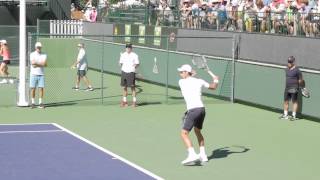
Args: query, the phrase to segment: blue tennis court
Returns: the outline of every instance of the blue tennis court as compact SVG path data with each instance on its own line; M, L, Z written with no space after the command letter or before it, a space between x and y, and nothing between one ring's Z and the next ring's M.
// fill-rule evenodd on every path
M126 180L128 179L135 180L163 179L142 168L107 150L56 124L22 124L18 125L0 125L0 173L1 179L10 180L62 180L86 180L90 179L95 180Z

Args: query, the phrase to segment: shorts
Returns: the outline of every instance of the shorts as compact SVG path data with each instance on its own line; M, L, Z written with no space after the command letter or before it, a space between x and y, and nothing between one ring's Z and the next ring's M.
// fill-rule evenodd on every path
M193 127L195 127L199 129L202 129L204 120L206 114L204 106L199 108L195 108L191 109L186 112L185 112L184 116L182 120L183 122L182 129L189 131L191 131Z
M284 94L284 101L289 101L291 100L293 102L297 102L298 98L298 89L297 87L295 91L291 91L287 89L285 89Z
M6 65L10 64L10 60L3 60L2 63L6 64Z
M44 75L30 75L30 88L36 88L36 87L40 88L44 88L45 81L44 79Z
M135 72L127 73L126 73L122 71L121 78L121 86L124 87L135 87Z
M87 71L85 70L78 70L77 73L78 76L82 77L86 76Z

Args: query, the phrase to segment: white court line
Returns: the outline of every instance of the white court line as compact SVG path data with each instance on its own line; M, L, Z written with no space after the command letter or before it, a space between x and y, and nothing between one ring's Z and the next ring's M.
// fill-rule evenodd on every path
M65 132L62 130L41 130L39 131L0 131L0 134L11 134L26 133L44 133L59 132Z
M164 179L143 168L131 162L116 154L102 147L79 135L59 125L55 123L51 123L55 126L61 129L75 137L81 140L98 149L109 155L110 155L116 158L133 167L150 176L158 180L164 180Z
M17 124L11 123L13 124L0 124L0 126L4 126L8 125L9 126L10 125L19 126L34 125L54 125L51 123L21 123Z

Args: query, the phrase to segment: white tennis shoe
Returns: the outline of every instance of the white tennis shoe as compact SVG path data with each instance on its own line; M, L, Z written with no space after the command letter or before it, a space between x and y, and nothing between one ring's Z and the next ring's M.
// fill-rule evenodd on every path
M201 162L208 162L208 158L206 154L202 155L204 154L199 154L199 158Z
M7 79L2 79L4 80L0 81L0 84L4 84L9 82L8 81Z
M187 155L189 156L184 160L181 162L181 164L186 165L192 165L196 162L200 160L199 157L199 155L195 154L191 155Z

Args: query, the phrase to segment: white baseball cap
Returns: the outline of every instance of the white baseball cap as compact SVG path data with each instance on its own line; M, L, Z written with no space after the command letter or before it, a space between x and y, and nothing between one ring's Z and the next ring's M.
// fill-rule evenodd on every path
M180 72L185 71L191 73L192 73L192 68L189 64L186 64L182 65L180 68L176 69Z
M84 44L83 43L79 43L78 42L77 47L84 47Z
M0 43L7 44L7 41L3 39L4 40L0 40Z
M42 47L42 46L41 42L36 42L35 45L36 49L38 47Z

